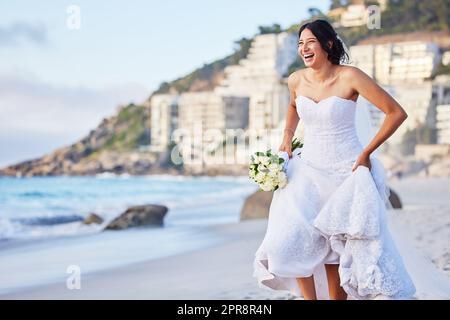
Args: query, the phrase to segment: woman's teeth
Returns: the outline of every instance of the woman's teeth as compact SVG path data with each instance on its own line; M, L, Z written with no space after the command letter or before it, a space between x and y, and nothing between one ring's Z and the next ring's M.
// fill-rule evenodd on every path
M309 61L313 59L311 58L315 55L313 54L308 54L304 55L304 57L305 61Z

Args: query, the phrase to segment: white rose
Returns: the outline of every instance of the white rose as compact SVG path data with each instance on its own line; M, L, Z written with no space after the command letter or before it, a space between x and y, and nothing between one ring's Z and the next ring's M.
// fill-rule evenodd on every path
M272 189L276 188L274 187L278 185L278 181L277 181L276 177L271 177L270 183L272 187Z
M257 169L259 172L263 171L267 169L261 162L257 167Z
M279 172L278 173L277 178L279 181L286 180L287 176L286 178L286 173L282 171L281 171Z
M280 188L284 188L287 184L287 180L283 180L279 182L279 186Z
M269 191L273 190L273 185L272 180L268 179L262 184L261 188L265 191Z
M265 177L265 173L261 172L258 172L255 177L255 179L257 182L261 182L263 181Z
M271 163L268 168L270 168L268 169L272 172L278 172L280 170L280 166L276 163Z
M278 171L269 171L268 176L269 176L273 179L276 179L278 175Z
M267 166L268 165L270 164L270 158L267 156L263 156L261 160L261 163Z
M282 189L287 183L287 177L285 173L284 172L280 172L278 175L277 179L278 179L279 185Z

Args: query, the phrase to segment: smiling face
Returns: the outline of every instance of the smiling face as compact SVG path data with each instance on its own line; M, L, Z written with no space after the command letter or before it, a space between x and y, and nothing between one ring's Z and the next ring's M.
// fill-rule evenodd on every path
M301 33L299 40L298 53L303 60L306 67L311 67L315 68L320 66L328 61L326 51L322 49L322 48L318 40L314 35L309 29L305 28Z

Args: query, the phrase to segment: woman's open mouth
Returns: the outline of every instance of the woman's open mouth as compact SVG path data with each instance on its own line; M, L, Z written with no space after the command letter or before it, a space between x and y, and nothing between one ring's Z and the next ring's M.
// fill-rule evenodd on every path
M304 57L305 62L311 62L313 58L314 54L310 53L312 54L305 54Z

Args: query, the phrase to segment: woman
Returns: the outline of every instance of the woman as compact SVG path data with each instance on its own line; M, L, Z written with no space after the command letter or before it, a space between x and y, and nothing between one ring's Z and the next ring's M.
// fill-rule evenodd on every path
M334 299L372 299L406 299L413 296L415 289L386 227L385 205L388 201L388 189L385 184L383 167L376 158L371 159L371 154L394 133L407 117L406 112L397 102L368 76L357 68L339 64L348 58L341 41L330 24L324 20L317 20L302 25L299 31L298 53L308 68L293 72L288 79L290 98L283 140L279 150L288 153L290 159L287 168L288 183L285 188L276 190L271 204L266 235L255 255L254 273L261 286L276 290L288 290L307 299L327 298ZM363 147L356 133L355 122L356 100L360 94L387 115L381 127L367 146ZM305 129L301 156L292 156L291 145L294 133L300 118L304 121Z

